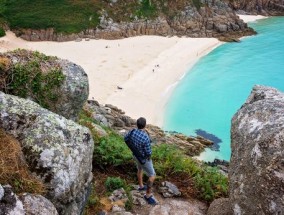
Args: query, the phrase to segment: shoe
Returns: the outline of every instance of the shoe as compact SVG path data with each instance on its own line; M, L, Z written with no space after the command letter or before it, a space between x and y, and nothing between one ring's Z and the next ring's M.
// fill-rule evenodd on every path
M147 190L147 186L145 184L144 186L140 188L139 186L138 191L146 191Z
M152 205L156 205L157 203L157 202L151 194L151 196L147 198L146 194L145 196L144 194L144 199L146 200L148 204Z

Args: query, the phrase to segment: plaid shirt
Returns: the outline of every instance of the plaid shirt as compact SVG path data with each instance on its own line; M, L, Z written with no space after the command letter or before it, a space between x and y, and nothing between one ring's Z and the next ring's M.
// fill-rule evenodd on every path
M131 138L132 142L140 152L143 156L144 157L148 157L152 154L151 145L151 141L149 136L146 132L146 131L138 129L134 129L134 130L131 135ZM125 137L126 138L128 137L131 131L127 133Z

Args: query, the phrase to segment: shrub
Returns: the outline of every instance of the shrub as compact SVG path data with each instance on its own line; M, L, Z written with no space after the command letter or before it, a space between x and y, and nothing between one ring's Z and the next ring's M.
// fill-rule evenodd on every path
M199 10L201 8L202 4L201 0L192 0L193 5Z
M173 145L162 144L157 146L153 147L153 152L152 156L157 174L165 177L169 175L172 175L177 178L179 174L185 174L193 180L195 188L198 192L200 198L207 201L211 201L216 198L224 196L227 196L228 184L228 179L220 173L219 173L217 169L200 164L191 158L187 156L179 149Z
M0 28L0 37L2 37L6 35L5 31L1 26Z
M123 164L126 163L132 159L132 154L125 143L123 137L122 137L114 132L110 132L108 136L100 138L99 143L95 145L94 154L94 164L96 164L103 168L110 165L118 166Z
M107 191L111 192L117 189L122 188L126 189L126 182L119 177L108 177L105 183L105 188L106 186Z
M137 12L138 17L151 18L155 17L157 12L157 10L155 6L154 5L151 0L142 0L140 7Z
M21 62L16 64L10 64L6 57L0 57L0 70L3 71L4 77L1 77L0 89L6 93L12 94L24 98L31 97L34 101L41 105L42 107L49 108L56 103L59 98L58 90L65 78L62 72L60 67L55 62L56 58L47 56L38 52L32 52L24 50L18 50L11 53L21 59Z

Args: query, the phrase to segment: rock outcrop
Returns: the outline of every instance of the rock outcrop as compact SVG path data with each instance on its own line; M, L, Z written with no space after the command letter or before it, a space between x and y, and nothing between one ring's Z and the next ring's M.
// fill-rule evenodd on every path
M220 199L216 199L211 203L209 209L208 207L207 215L233 215L233 212L232 212L229 198L218 198Z
M1 73L0 78L0 90L6 92L10 94L18 95L17 92L21 93L21 89L17 89L17 91L13 91L11 92L5 88L7 83L3 84L1 83L6 82L1 79L8 79L4 76L10 77L8 76L13 73L15 66L27 66L33 62L34 67L29 66L28 69L34 69L33 77L24 77L25 72L21 74L23 78L27 78L28 81L33 81L30 79L35 79L38 77L36 75L39 69L43 73L52 72L57 69L61 70L64 77L62 84L58 88L54 89L54 94L60 97L56 100L50 97L50 101L44 100L45 103L48 104L48 109L54 112L63 116L68 119L76 120L79 112L86 101L88 97L89 92L89 88L88 79L87 75L81 66L75 64L67 60L64 60L53 57L46 56L37 52L35 52L24 50L19 50L11 52L0 53L0 69ZM39 95L35 94L32 90L29 90L26 97L36 102L38 97L48 97L48 95ZM47 83L35 83L36 84L41 84L43 85ZM52 89L47 88L48 91Z
M156 6L157 13L162 13L155 18L148 19L144 18L138 18L133 10L133 14L126 14L126 16L135 17L132 21L116 21L115 13L108 13L103 9L101 10L100 19L100 23L98 27L94 29L87 29L84 31L77 34L72 34L68 35L55 32L52 28L39 30L29 29L14 29L16 35L26 40L35 41L45 40L64 41L74 40L77 38L85 38L83 37L98 39L117 39L135 36L144 35L175 36L202 37L237 38L256 33L244 23L227 4L226 2L218 0L210 1L201 0L197 1L197 5L193 5L192 3L166 2L163 4L176 4L175 7L180 7L179 4L184 6L175 11L172 11L172 5ZM111 3L109 10L114 12L119 2ZM170 10L169 14L162 14L163 8L164 6Z
M92 178L92 157L94 144L88 129L79 125L72 121L51 112L41 107L34 102L0 92L0 127L13 136L19 141L23 150L25 158L32 172L42 179L48 189L45 197L51 201L55 206L59 214L81 214L88 196Z
M0 184L0 215L54 215L58 215L57 211L53 204L48 200L42 196L38 195L24 194L20 196L18 196L12 192L12 187L8 185L2 186Z
M261 86L255 86L246 102L234 116L232 120L231 137L232 141L231 145L232 151L232 155L229 170L229 185L230 183L229 195L231 207L236 215L265 214L284 214L284 164L283 160L284 156L284 93L280 92L273 88Z
M159 187L159 190L157 191L163 195L163 197L167 198L181 196L181 193L177 187L173 183L166 181L164 183L163 181Z
M106 106L100 105L97 101L89 100L83 108L92 115L92 118L102 125L107 126L117 131L122 135L123 135L130 130L136 127L136 121L128 116L125 115L125 112L114 106L109 104L104 105ZM165 143L172 144L176 145L187 153L188 155L193 156L198 155L207 147L212 146L213 142L204 138L200 136L194 137L190 136L186 136L178 133L168 133L164 131L159 127L148 124L147 129L153 142L157 144L161 143Z
M281 0L254 0L250 1L244 0L230 0L232 1L228 1L229 6L233 8L235 10L239 10L247 12L248 14L252 14L271 15L284 15L284 2Z

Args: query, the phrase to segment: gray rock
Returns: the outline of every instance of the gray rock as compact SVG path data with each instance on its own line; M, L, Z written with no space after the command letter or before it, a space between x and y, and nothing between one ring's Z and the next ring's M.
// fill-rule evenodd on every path
M232 150L232 155L229 169L230 187L229 193L230 195L231 206L235 214L284 214L284 161L283 163L284 151L283 141L284 139L284 94L273 88L261 86L255 86L246 102L234 116L232 120L231 136L232 140L231 146Z
M120 200L124 202L128 201L128 198L126 193L124 189L123 188L119 188L121 189L114 190L112 194L111 195L110 197L109 195L109 199L111 202L115 202L119 200Z
M4 190L2 186L1 185L0 183L0 202L4 196Z
M22 202L19 200L17 196L13 193L12 188L11 186L7 185L6 185L2 187L4 191L4 195L0 201L0 215L25 215L25 213Z
M112 212L108 214L111 215L133 215L133 213L125 211L120 211L118 212L117 210L116 212Z
M88 129L79 125L74 122L40 107L39 105L34 102L0 92L0 127L18 139L23 149L26 160L32 171L40 177L48 188L48 192L46 196L55 206L57 210L60 214L79 214L82 210L87 198L88 193L92 178L92 156L94 144Z
M218 32L222 33L227 32L228 27L226 26L228 25L222 24L218 24L220 23L216 24L215 23L215 28L216 28Z
M206 206L200 203L194 202L185 201L179 200L174 200L170 199L167 201L160 205L157 205L150 210L149 215L169 215L173 214L180 215L187 215L191 214L196 215L205 215L206 207Z
M103 137L107 136L107 134L106 130L105 130L100 126L94 123L92 123L92 126L94 130L95 130L99 137Z
M109 127L109 125L108 121L105 116L104 116L100 114L93 113L92 117L98 122L102 125L105 126Z
M23 204L24 209L26 214L29 215L35 215L33 214L40 215L58 215L58 213L56 209L52 203L41 195L37 195L25 194L19 197Z
M66 77L62 86L61 87L60 98L59 102L55 105L55 109L52 111L63 116L68 119L77 120L79 112L81 111L84 104L87 100L89 92L89 88L88 77L82 67L71 62L66 60L59 60L60 65L63 73Z
M130 192L132 199L134 205L137 205L142 206L147 204L147 203L144 198L145 192L139 192L138 189L137 191L138 187L137 185L137 189L133 190Z
M233 215L233 212L230 206L230 203L229 198L218 198L220 199L216 199L211 203L209 209L208 207L207 215Z
M165 198L172 197L180 196L181 194L181 193L177 187L175 187L177 186L171 183L172 182L164 181L166 182L162 182L160 187L159 188L159 193L161 193Z

